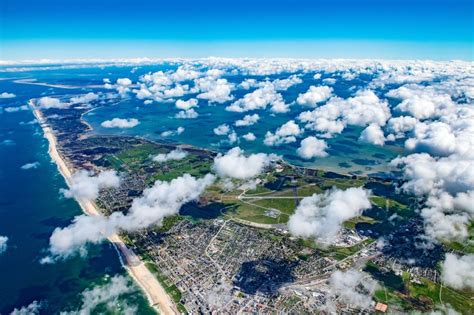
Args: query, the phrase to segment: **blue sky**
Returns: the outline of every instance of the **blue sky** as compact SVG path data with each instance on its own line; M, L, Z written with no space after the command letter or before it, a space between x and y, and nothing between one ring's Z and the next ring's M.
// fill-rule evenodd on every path
M313 57L336 58L388 58L469 59L473 58L473 1L461 0L312 0L238 0L202 1L166 0L135 0L131 1L101 0L2 0L0 29L1 43L0 59L160 57L203 57L207 56L252 57Z

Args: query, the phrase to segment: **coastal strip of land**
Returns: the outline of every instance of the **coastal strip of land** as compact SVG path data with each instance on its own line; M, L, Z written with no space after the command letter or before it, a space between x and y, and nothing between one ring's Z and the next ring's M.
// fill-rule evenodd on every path
M171 299L157 279L135 253L129 248L125 244L118 234L108 235L108 240L114 245L120 256L120 260L122 264L126 269L130 275L145 293L151 306L158 310L160 314L178 314L180 313ZM48 152L51 158L56 164L60 173L64 178L68 186L71 186L72 169L62 157L57 148L57 141L52 129L48 124L41 111L30 101L29 104L44 133L44 137L48 140L49 144ZM80 200L79 203L84 213L91 216L102 216L95 203L89 200Z

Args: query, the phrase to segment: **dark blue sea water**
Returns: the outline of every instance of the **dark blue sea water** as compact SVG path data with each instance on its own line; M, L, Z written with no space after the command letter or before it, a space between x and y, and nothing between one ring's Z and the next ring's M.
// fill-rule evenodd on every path
M39 126L31 122L34 118L30 110L11 113L0 111L0 235L9 237L7 250L0 257L0 314L9 314L13 309L30 304L34 300L42 302L42 312L47 315L69 310L76 310L81 306L80 293L84 290L92 287L97 283L106 283L106 276L122 275L127 276L126 272L120 264L117 254L109 243L90 247L89 254L86 258L77 257L49 265L42 265L38 262L45 254L49 237L56 227L67 225L75 215L81 214L81 210L74 200L62 198L58 190L65 187L64 181L47 153L48 145ZM1 107L25 105L28 98L55 92L46 87L30 85L16 84L9 80L0 80L0 93L5 91L17 94L16 98L0 100ZM132 300L141 313L152 313L143 295L137 290ZM39 162L38 168L26 170L21 169L22 164Z

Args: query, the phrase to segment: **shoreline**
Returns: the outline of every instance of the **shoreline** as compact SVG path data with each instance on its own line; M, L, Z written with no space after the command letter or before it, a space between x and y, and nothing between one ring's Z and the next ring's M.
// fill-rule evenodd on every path
M135 282L142 290L145 294L151 306L161 314L179 314L179 312L169 296L156 278L146 266L144 262L130 249L129 249L117 233L107 237L119 254L119 259L121 263ZM57 149L57 141L53 131L44 118L42 112L34 106L33 102L29 100L29 105L32 109L34 115L43 131L44 136L48 141L49 144L48 153L57 166L60 173L69 187L71 183L71 177L73 173ZM89 200L82 200L77 202L84 213L90 216L100 216L102 215L95 204Z

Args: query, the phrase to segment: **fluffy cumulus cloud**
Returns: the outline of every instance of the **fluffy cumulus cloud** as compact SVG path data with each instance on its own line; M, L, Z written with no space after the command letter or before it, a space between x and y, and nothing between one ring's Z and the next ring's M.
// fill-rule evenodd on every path
M412 137L406 140L405 146L409 151L420 152L425 152L435 156L448 156L454 154L465 155L472 154L472 148L474 148L474 115L469 119L463 121L461 117L459 120L446 123L447 122L437 121L428 123L419 123L415 126Z
M185 128L181 126L174 130L169 130L165 131L160 134L161 137L167 137L181 135L185 130Z
M241 119L238 120L233 124L238 127L243 126L250 126L256 124L260 118L261 117L257 114L252 114L254 115L246 115Z
M281 94L277 92L272 84L268 83L263 86L250 93L248 93L242 98L236 101L230 105L226 107L226 111L240 112L244 112L261 109L265 109L267 106L271 106L271 111L277 113L288 112L288 106L285 102Z
M138 125L139 123L138 119L132 118L128 119L116 118L112 118L114 119L103 121L101 124L102 127L107 128L132 128Z
M461 290L467 289L474 290L474 254L469 254L462 256L458 256L454 254L448 253L442 265L442 279L445 284L453 288Z
M175 103L176 108L183 110L185 110L185 111L197 106L198 104L198 100L193 98L190 99L186 101L181 100L177 100Z
M400 116L398 117L394 117L390 118L387 124L387 128L388 132L392 135L392 138L396 139L405 138L406 134L413 131L419 122L416 118L409 116Z
M305 238L312 238L324 243L332 243L336 238L342 227L343 222L355 217L361 215L362 211L371 207L370 198L370 192L361 188L350 188L346 190L333 189L323 194L315 194L309 197L303 198L296 209L294 214L290 216L288 224L289 230L293 235Z
M124 95L128 93L132 84L132 81L128 78L118 78L116 82L115 87L117 91L120 95ZM108 84L106 84L106 89L108 86Z
M16 96L16 95L12 93L7 92L3 92L1 93L0 94L0 99L4 99L17 97Z
M218 135L219 136L227 135L231 131L230 127L226 124L222 124L217 127L213 129L214 134Z
M298 119L307 124L306 128L311 129L325 136L331 136L337 133L341 133L347 125L352 125L365 127L371 124L376 124L379 126L385 126L386 122L391 116L390 110L387 102L382 100L373 92L369 90L363 90L356 93L356 95L347 99L336 97L331 98L327 103L322 106L318 107L312 111L307 111L300 114Z
M99 99L99 97L97 94L90 92L86 94L85 95L73 97L70 99L70 103L73 104L87 104L93 101L95 101Z
M331 87L323 86L315 87L317 86L310 86L310 87L307 92L298 95L296 102L300 105L309 106L314 106L317 104L325 101L331 97L333 89Z
M95 217L84 215L77 216L70 225L64 228L56 228L53 233L50 239L50 256L46 257L41 262L48 263L60 258L68 257L78 252L84 252L86 243L97 243L102 241L106 237L114 234L122 230L129 231L145 228L151 225L157 224L161 224L163 218L177 214L182 206L186 203L197 199L207 187L213 183L215 178L211 173L202 178L196 178L187 174L167 182L163 181L156 181L153 186L144 190L142 196L133 200L131 207L127 213L115 212L108 217L99 216Z
M8 237L4 236L0 236L0 254L3 254L7 249L7 247Z
M385 138L384 133L380 126L376 124L371 124L363 130L359 138L359 141L368 143L376 145L383 146L385 142Z
M69 107L71 105L68 103L63 103L60 99L56 98L48 97L42 97L36 101L36 105L41 108L46 109L56 108L57 109L64 109Z
M181 160L185 158L188 155L187 152L183 151L183 150L178 148L178 149L173 150L168 153L164 154L159 154L153 157L152 160L159 163L163 163L172 160Z
M405 139L405 147L410 155L395 159L392 164L401 167L405 181L401 188L418 197L421 203L420 213L424 220L426 235L433 241L464 241L468 236L468 227L474 218L474 175L472 166L474 162L474 110L471 105L470 91L473 85L460 68L455 71L446 65L442 75L428 85L414 84L424 81L409 80L407 84L391 91L386 95L401 101L395 106L395 110L404 115L388 120L387 131L392 133L386 138Z
M271 164L272 160L276 158L275 156L261 153L245 156L243 151L239 147L235 147L227 152L225 155L220 154L215 157L213 168L216 173L222 177L228 177L240 179L249 179L255 177L263 172L265 168Z
M100 189L109 188L117 188L120 184L120 179L115 171L104 171L94 176L93 173L85 170L80 170L74 174L71 178L70 183L70 188L61 190L65 197L70 198L74 198L78 200L94 200L98 197Z
M353 269L346 271L337 271L332 274L329 280L331 290L334 295L342 300L344 303L354 307L365 309L370 308L372 303L372 296L377 287L377 283L366 274Z
M294 120L291 120L281 126L273 133L269 131L265 134L264 144L268 146L274 146L283 144L288 143L296 142L296 137L302 134L303 130L299 126Z
M199 117L198 111L197 113L194 109L195 108L191 108L191 109L179 111L175 116L175 118L180 119L194 119L198 117Z
M218 126L213 130L215 135L220 136L226 136L227 134L227 140L223 140L223 142L228 142L226 143L232 144L236 142L238 142L239 138L237 135L237 133L230 128L229 125L225 124L223 124Z
M248 133L242 136L246 141L254 141L256 140L256 136L251 132Z
M432 87L428 87L411 84L412 85L403 86L387 93L387 96L401 100L401 102L394 109L418 119L427 119L441 116L455 106L455 105L450 96L445 93L437 91Z
M231 93L233 89L233 84L229 83L226 79L217 79L207 77L209 78L203 78L196 80L196 89L202 91L202 93L198 94L196 98L208 100L210 102L220 103L224 103L233 99Z
M439 158L433 157L425 153L419 154L412 154L405 157L400 157L393 160L391 164L395 165L404 166L403 172L403 176L406 181L402 186L404 190L420 196L430 194L437 195L444 192L454 195L458 193L471 191L474 186L474 172L471 159L462 159L454 156Z
M304 159L311 159L317 157L324 157L328 155L326 151L328 147L326 141L318 139L313 136L311 136L306 138L301 141L300 146L297 150L297 154Z
M395 165L402 166L404 182L401 188L406 191L427 200L421 210L421 214L425 222L425 233L433 240L464 241L468 235L468 223L474 219L474 171L472 158L455 155L444 157L434 157L426 153L421 153L398 158L391 162Z

